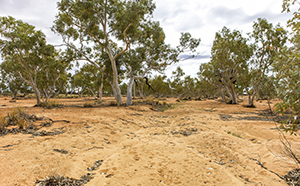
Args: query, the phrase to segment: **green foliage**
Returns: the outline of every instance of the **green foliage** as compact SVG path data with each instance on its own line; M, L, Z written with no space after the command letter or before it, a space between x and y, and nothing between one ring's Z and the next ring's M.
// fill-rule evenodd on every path
M162 97L168 95L172 94L171 93L171 90L169 85L167 81L167 77L165 76L157 75L159 76L155 76L152 80L151 78L150 81L149 81L151 85L154 89L155 91L154 93L156 97ZM148 89L149 90L144 90L146 91L150 93L151 93L152 90Z
M300 47L300 27L299 23L300 17L300 8L299 8L292 14L295 16L288 21L288 25L292 30L290 42L294 45L291 48L285 47L280 50L280 54L277 59L276 63L274 63L274 68L276 71L276 78L277 84L276 84L278 96L283 100L282 103L276 104L276 110L283 114L289 113L290 117L288 121L285 121L289 124L284 128L288 131L292 132L299 129L300 117L300 85L299 81L300 77L300 57L299 53ZM283 0L283 12L290 12L290 7L300 2L296 0Z
M99 88L101 84L101 74L98 69L94 66L90 64L86 64L82 66L82 68L78 71L76 71L74 75L71 78L71 82L70 82L73 89L80 89L82 94L91 95L95 96L94 95L95 92L99 91Z
M258 18L258 20L254 23L252 32L248 34L248 38L243 37L240 31L236 30L231 31L225 27L219 32L217 33L213 44L211 61L207 64L202 64L200 67L200 71L198 75L201 82L200 86L205 86L205 84L210 84L217 88L224 100L224 87L230 97L232 103L238 103L236 97L236 92L243 93L243 89L248 95L249 101L248 106L252 108L254 98L258 92L262 89L268 93L265 94L272 94L268 91L275 90L265 88L266 84L270 87L274 87L275 85L270 85L275 81L271 81L268 77L272 69L271 65L275 63L279 52L284 46L287 39L286 32L280 25L274 26L265 19Z
M95 0L83 1L61 0L58 4L59 13L51 29L62 36L66 45L77 53L78 57L88 61L105 74L111 85L117 102L121 105L121 92L119 86L119 79L122 75L120 68L122 62L120 58L129 48L130 44L136 42L137 38L144 38L140 36L144 33L148 35L147 28L148 20L151 16L156 5L150 0L129 1L111 0ZM112 41L116 39L119 42L123 42L127 43L125 48L118 47L115 41ZM77 47L76 43L80 43L80 47Z
M17 93L20 92L24 93L28 93L30 92L29 87L21 78L18 73L19 72L12 68L11 69L11 64L8 62L2 62L0 65L0 72L2 77L1 79L1 83L3 83L4 87L2 87L2 91L6 89L13 94L13 97L16 97Z
M185 74L182 68L181 69L179 65L176 70L177 71L173 71L172 73L170 85L172 89L172 90L176 96L179 95L181 95L184 91L183 85L183 81L182 78Z
M251 48L247 43L248 39L243 37L240 31L236 30L232 31L224 26L221 31L216 34L211 53L212 55L210 63L212 64L214 74L219 77L219 81L224 85L230 95L231 101L234 104L238 104L236 96L236 90L234 89L241 87L241 81L238 81L243 75L248 74L248 67L247 62L252 56L253 52Z
M199 68L197 85L198 89L202 92L199 93L199 98L205 96L203 97L207 97L213 95L216 91L217 88L220 92L219 93L221 97L224 90L223 89L223 85L220 81L220 77L218 76L214 70L214 65L213 67L212 63L202 63Z
M41 91L43 94L47 101L55 89L55 83L64 72L72 59L73 54L68 49L65 54L55 50L54 46L47 44L45 35L40 31L35 30L35 27L20 20L17 20L9 16L7 17L0 17L0 36L1 34L0 46L1 54L4 61L1 65L2 69L2 76L8 75L12 78L3 79L9 84L21 85L26 91L26 86L23 86L24 82L32 88L36 95L38 105L41 102L40 97ZM11 87L12 91L19 90L25 91L20 88Z

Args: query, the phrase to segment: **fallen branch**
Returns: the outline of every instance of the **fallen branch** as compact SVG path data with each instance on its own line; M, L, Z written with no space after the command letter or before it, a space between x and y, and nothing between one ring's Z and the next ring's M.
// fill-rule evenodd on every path
M269 172L274 174L280 178L280 179L285 180L284 178L277 173L273 171L268 169L268 168L263 165L264 164L259 161L259 160L252 158L248 158L251 160L256 161L258 165L259 165L263 168Z

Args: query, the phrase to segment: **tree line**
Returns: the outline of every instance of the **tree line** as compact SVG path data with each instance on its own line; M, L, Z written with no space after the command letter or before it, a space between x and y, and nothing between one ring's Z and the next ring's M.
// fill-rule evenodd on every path
M178 47L172 47L165 43L165 35L158 21L153 20L153 13L156 7L152 0L135 0L131 1L115 0L61 0L57 5L58 13L51 29L55 33L61 36L63 43L60 48L47 43L45 34L31 25L27 23L9 16L0 18L0 50L3 61L0 66L1 72L1 90L11 92L15 95L19 92L35 92L38 105L49 100L50 96L67 91L71 92L75 91L80 94L89 94L102 99L103 92L112 94L119 105L122 105L122 93L127 95L126 105L131 105L137 91L140 96L152 94L158 96L192 97L199 98L220 96L224 102L226 95L232 104L238 104L238 95L244 94L248 95L248 106L253 107L255 97L270 99L277 97L284 101L276 106L280 112L290 111L295 121L299 119L300 112L299 59L299 26L298 22L300 18L299 9L294 12L293 16L287 23L293 32L288 33L282 26L269 23L266 19L258 18L253 25L253 31L244 35L239 31L224 27L216 33L212 48L210 61L200 65L197 78L185 76L183 71L179 66L169 79L161 74L148 78L154 72L163 73L167 66L186 59L181 54L191 53L195 52L201 41L199 38L193 38L190 33L181 33ZM283 12L288 12L300 1L294 0L283 0ZM84 60L84 65L73 74L67 72L75 67L73 62L79 63Z

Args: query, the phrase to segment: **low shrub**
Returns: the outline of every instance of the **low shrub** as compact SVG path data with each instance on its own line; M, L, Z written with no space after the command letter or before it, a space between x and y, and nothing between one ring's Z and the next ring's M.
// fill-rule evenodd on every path
M16 125L21 129L25 128L29 123L27 120L27 118L28 114L25 113L21 107L16 107L18 108L14 108L12 112L9 113L7 117L1 118L0 120L3 121L3 125L7 126L8 125Z

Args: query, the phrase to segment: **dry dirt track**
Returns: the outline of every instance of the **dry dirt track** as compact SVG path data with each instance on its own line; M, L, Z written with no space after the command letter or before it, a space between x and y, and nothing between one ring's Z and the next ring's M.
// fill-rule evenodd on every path
M0 114L5 115L15 106L24 106L24 110L28 113L46 117L56 120L70 120L70 123L56 122L50 127L42 128L47 131L60 130L65 131L65 133L53 136L41 136L33 137L29 134L11 134L0 137L0 185L34 185L35 180L51 175L61 175L79 179L83 175L89 172L87 168L92 166L96 160L103 160L103 165L90 173L95 173L94 178L85 185L133 185L157 186L172 185L196 186L203 185L239 185L259 185L274 186L286 184L275 175L257 165L255 159L261 162L269 169L283 175L296 166L290 161L282 157L282 149L278 131L274 130L275 124L259 114L263 110L268 109L265 101L255 103L258 108L245 108L241 105L227 105L218 101L211 100L205 101L191 101L176 103L174 99L168 99L167 102L176 104L175 108L161 112L150 110L151 105L137 105L119 108L115 107L83 108L77 106L89 102L93 104L94 100L73 99L56 101L69 105L65 108L45 109L33 107L35 100L19 100L15 103L10 103L8 99L0 98ZM299 146L299 137L288 136L294 147ZM66 154L53 150L54 149L67 150ZM105 101L108 102L113 98L109 98Z

